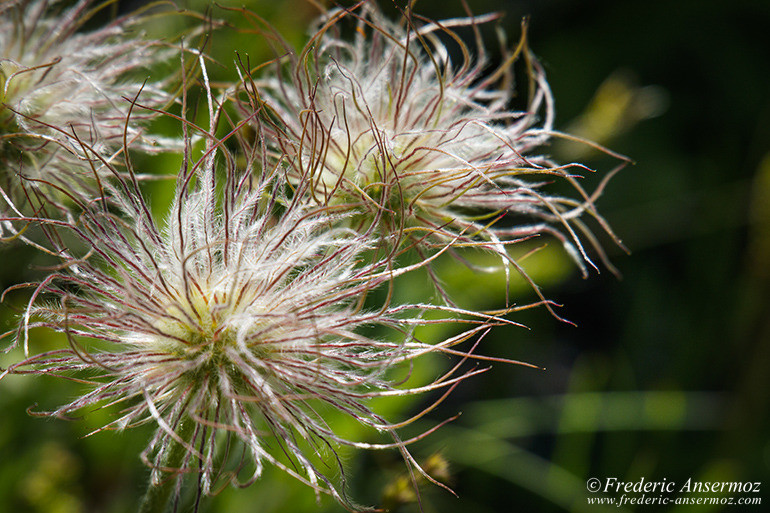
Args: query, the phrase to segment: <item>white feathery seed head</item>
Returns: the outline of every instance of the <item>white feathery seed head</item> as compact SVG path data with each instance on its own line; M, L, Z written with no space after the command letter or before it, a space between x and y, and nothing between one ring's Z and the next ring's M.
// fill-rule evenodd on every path
M425 343L414 336L414 326L433 323L420 315L423 310L443 308L429 305L366 307L366 296L411 268L394 268L390 259L373 257L373 243L367 236L343 227L332 209L321 209L280 196L286 188L277 172L251 173L257 163L248 157L245 168L222 148L223 142L211 140L203 157L194 163L187 160L178 179L175 199L161 229L153 218L135 180L117 173L100 201L84 201L78 221L28 219L44 228L53 253L64 259L59 270L35 286L16 339L29 351L28 330L41 326L65 333L71 348L32 356L4 372L73 376L91 385L90 391L50 414L64 416L87 407L121 404L121 412L105 429L121 429L154 421L158 428L143 455L157 485L172 473L200 472L202 493L212 493L214 482L240 479L250 469L248 481L258 479L266 462L276 465L321 493L330 494L347 507L355 508L324 467L344 471L335 450L341 445L373 449L396 448L411 467L421 471L395 430L409 421L391 423L368 406L370 398L414 394L453 387L481 369L458 371L459 365L429 383L409 388L392 385L392 370L426 353L441 352L465 358L476 356L454 347L481 334L493 324L507 321L485 314L448 309L448 314L465 314L470 329L436 344ZM324 412L347 415L390 439L377 445L343 438ZM60 241L74 234L86 248L78 256ZM398 337L378 338L372 334L377 327ZM229 450L234 441L244 445L244 452Z
M168 145L169 138L147 136L142 126L156 114L146 109L134 108L129 123L127 117L134 101L153 108L161 108L173 99L165 89L173 80L169 75L158 78L150 77L151 69L176 54L168 45L145 39L138 30L142 18L131 14L120 17L92 31L83 28L94 16L106 16L111 2L100 3L93 0L81 0L69 7L59 0L10 0L0 4L0 161L3 189L18 191L17 174L53 183L66 188L88 179L89 172L78 174L76 160L90 157L83 151L83 145L105 157L121 149L126 138L133 149L156 152Z
M355 229L368 230L374 223L380 232L405 234L421 246L443 247L450 240L457 246L479 246L499 254L506 267L518 267L509 257L504 245L535 236L548 235L559 240L584 273L592 263L583 245L588 244L604 255L582 217L592 216L605 231L612 232L593 206L605 183L589 195L578 182L582 174L589 170L576 162L560 166L543 151L553 137L570 137L553 129L554 103L541 67L526 46L525 35L497 69L490 72L479 27L498 17L490 15L431 22L406 11L398 22L385 17L374 2L361 2L354 10L333 9L319 20L308 44L298 53L282 47L287 56L272 67L262 67L262 74L244 82L244 89L271 109L278 155L285 160L291 182L312 184L306 190L309 203L349 207L360 214L353 217ZM514 109L513 64L522 62L530 88L524 109ZM476 45L470 49L454 30L463 27L476 35Z

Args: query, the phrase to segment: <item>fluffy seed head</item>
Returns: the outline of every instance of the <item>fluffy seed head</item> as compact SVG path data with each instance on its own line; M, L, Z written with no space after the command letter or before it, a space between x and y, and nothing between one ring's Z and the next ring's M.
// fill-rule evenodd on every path
M14 189L17 173L53 182L67 188L84 179L71 162L84 157L80 141L103 156L120 148L126 135L134 148L152 150L157 142L143 136L140 125L150 117L146 111L134 110L129 124L125 124L131 101L138 97L143 104L159 108L171 98L163 89L168 79L148 80L148 70L174 54L159 43L144 40L131 30L140 20L129 15L91 32L82 30L83 25L109 4L97 4L92 0L81 0L71 7L65 9L58 0L10 0L0 5L0 163L3 188Z
M495 15L430 22L406 12L398 23L385 18L373 2L364 2L356 11L333 10L320 19L309 43L298 55L288 50L288 62L278 80L269 76L275 68L265 67L265 77L246 84L274 113L278 154L287 159L288 173L294 183L309 182L308 201L323 205L346 206L358 212L356 228L365 230L376 224L382 233L404 232L428 245L442 245L452 240L471 245L480 245L509 259L503 244L546 233L559 239L582 269L590 262L582 243L595 240L580 218L585 214L595 217L603 227L609 229L593 207L597 193L588 195L578 183L578 175L587 169L579 164L558 165L541 151L555 134L552 97L542 70L522 39L497 69L487 73L488 62L479 32L481 24L495 19ZM530 89L524 110L514 110L513 63L523 61ZM470 28L477 35L476 47L468 48L454 31L458 27ZM553 192L553 182L564 182L567 194Z
M248 468L257 480L266 462L279 466L318 491L332 495L348 507L354 507L322 469L339 445L369 448L396 448L420 471L395 431L399 426L377 415L367 404L371 397L414 394L452 386L479 370L457 373L457 367L430 384L415 388L395 388L390 370L431 351L470 356L451 348L488 328L491 316L469 313L479 321L467 332L434 345L421 342L412 333L414 326L431 322L419 318L418 311L438 307L385 305L371 312L363 305L368 294L410 268L393 270L389 259L371 259L373 243L365 236L341 227L334 215L280 196L286 187L269 171L259 177L237 170L234 161L215 142L197 164L188 163L179 177L175 199L162 229L158 227L135 183L116 173L114 185L100 201L80 204L83 213L76 222L29 218L43 227L54 252L64 259L60 269L35 287L18 336L26 348L29 328L44 327L65 333L71 348L33 356L5 372L74 376L91 384L91 391L51 413L60 417L89 406L123 405L119 417L105 428L121 429L153 421L159 427L142 457L152 468L155 483L164 479L164 472L202 472L201 490L208 494L217 480L236 480ZM323 412L347 415L391 439L378 445L343 439ZM79 254L62 242L67 234L76 236L83 248ZM374 338L371 329L376 326L400 335L396 338ZM228 450L234 440L246 448L239 460Z

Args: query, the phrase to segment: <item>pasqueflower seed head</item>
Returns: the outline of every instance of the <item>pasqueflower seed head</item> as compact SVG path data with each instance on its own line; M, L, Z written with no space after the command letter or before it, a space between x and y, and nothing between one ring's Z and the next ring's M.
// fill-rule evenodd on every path
M215 143L198 163L185 164L164 229L159 228L134 182L117 173L103 199L82 204L78 221L28 219L41 225L62 265L35 288L16 339L27 348L29 329L42 326L66 334L70 348L31 356L4 373L30 373L68 377L90 384L91 390L50 414L64 416L84 408L118 404L124 407L106 429L121 429L153 421L158 427L143 455L157 484L169 477L165 473L199 472L202 493L210 493L215 482L236 478L248 468L257 480L265 463L273 463L320 492L330 494L349 507L354 507L324 472L340 445L377 449L395 447L418 472L419 468L395 430L404 423L389 423L368 406L370 398L421 393L453 385L480 370L452 370L428 384L404 389L391 384L393 369L431 351L471 357L452 347L478 335L498 319L466 312L477 319L468 331L436 344L423 343L412 333L416 325L431 323L419 315L431 305L364 307L368 293L411 269L392 269L389 260L371 260L371 240L343 227L329 210L312 208L279 195L286 189L271 172L259 177L236 171L235 162ZM385 444L371 444L348 440L337 434L328 413L347 415L390 438ZM85 247L79 255L60 242L74 234ZM374 338L375 327L397 334L397 338ZM230 451L233 442L242 443L244 451Z
M68 184L61 176L75 172L69 162L84 157L81 142L103 155L121 148L126 136L134 149L151 150L163 142L144 135L141 126L153 114L148 110L134 108L129 124L126 119L133 100L137 99L144 105L158 108L170 101L172 96L163 89L171 81L168 75L159 79L149 79L150 68L166 60L175 53L167 46L155 41L146 40L135 30L142 18L129 15L121 17L93 31L84 31L82 26L109 4L98 4L92 0L81 0L68 9L58 0L9 0L0 4L0 164L4 189L14 189L12 182L17 174Z
M264 74L244 81L244 89L271 109L279 156L286 161L290 181L310 183L307 200L316 204L346 206L358 212L354 228L366 230L376 223L383 233L402 232L428 246L441 247L448 243L482 246L509 260L504 244L545 233L558 239L584 272L591 262L583 244L596 240L580 217L593 216L605 230L609 230L593 205L599 190L589 195L578 182L579 175L588 169L579 164L558 165L542 151L554 136L566 136L555 131L553 99L541 67L529 51L524 37L498 68L491 72L479 31L482 24L497 18L491 15L431 22L406 11L398 23L385 17L374 2L361 2L355 10L333 9L319 20L307 45L297 54L288 45L281 50L288 57L276 61L282 72L273 79L275 67L263 66ZM523 61L531 91L523 111L514 109L513 64ZM469 48L455 31L459 27L473 30L477 37L475 48Z

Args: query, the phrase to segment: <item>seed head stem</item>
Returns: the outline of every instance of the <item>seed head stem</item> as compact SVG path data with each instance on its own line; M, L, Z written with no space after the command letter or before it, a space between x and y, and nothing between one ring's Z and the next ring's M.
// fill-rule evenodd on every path
M178 481L176 474L171 474L156 484L151 476L148 482L148 486L139 508L139 513L164 513L168 508L173 489ZM164 467L169 470L178 469L182 467L185 456L187 452L183 445L172 439L168 442L172 444L163 463ZM185 440L191 437L195 428L195 423L184 419L180 423L176 433L180 439Z

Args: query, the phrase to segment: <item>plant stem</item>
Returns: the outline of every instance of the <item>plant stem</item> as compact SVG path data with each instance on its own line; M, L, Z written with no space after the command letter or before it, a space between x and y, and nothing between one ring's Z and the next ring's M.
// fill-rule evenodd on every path
M171 494L177 482L178 476L172 475L165 475L160 484L154 485L151 478L139 508L139 513L164 513L167 509ZM173 439L169 442L171 445L162 464L165 468L180 468L186 453L186 449L180 444ZM177 431L179 438L183 440L188 440L196 424L186 419L181 421Z

